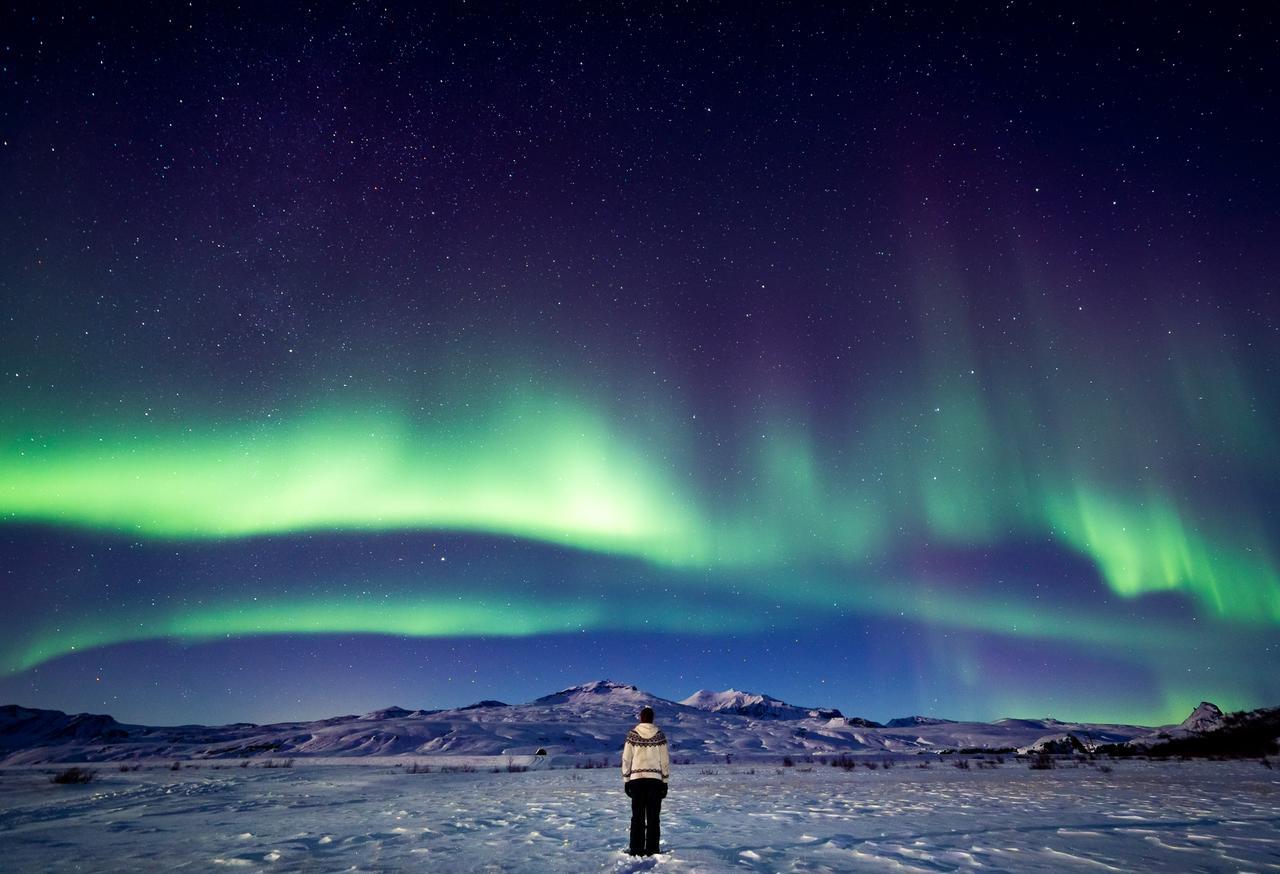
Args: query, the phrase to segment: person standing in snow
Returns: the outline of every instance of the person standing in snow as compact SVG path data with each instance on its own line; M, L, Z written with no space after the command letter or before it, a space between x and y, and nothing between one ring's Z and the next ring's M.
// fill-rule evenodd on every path
M669 750L665 735L654 723L654 710L647 706L640 711L638 724L628 732L622 753L622 773L625 794L632 799L629 854L649 856L659 852L660 830L659 819L662 799L666 797L670 772Z

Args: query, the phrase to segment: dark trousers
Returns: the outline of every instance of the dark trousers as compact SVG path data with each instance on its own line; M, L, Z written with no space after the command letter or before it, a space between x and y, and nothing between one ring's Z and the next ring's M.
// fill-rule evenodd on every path
M659 819L663 793L665 786L662 780L654 778L629 780L628 785L631 790L632 810L629 852L634 855L650 855L659 852L660 830Z

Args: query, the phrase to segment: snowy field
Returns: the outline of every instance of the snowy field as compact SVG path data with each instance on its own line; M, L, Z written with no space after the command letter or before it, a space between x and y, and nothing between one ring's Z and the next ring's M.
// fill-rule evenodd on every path
M25 872L262 869L274 871L719 871L932 871L977 868L996 871L1280 871L1280 773L1255 762L1110 762L1110 773L1090 764L1038 771L1010 758L994 768L964 769L937 760L926 770L907 759L889 770L805 765L784 769L769 764L676 766L664 812L664 854L641 862L624 856L628 809L616 770L537 770L524 773L454 772L407 773L408 762L299 762L287 770L209 762L175 772L160 763L125 773L103 764L88 785L52 785L53 767L0 769L0 870Z

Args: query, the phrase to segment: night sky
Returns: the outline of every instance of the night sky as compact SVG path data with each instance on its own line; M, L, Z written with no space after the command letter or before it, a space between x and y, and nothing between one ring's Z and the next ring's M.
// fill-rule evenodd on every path
M449 707L491 697L515 702L605 676L672 698L730 686L882 720L915 712L957 718L1035 716L1156 723L1180 720L1203 698L1229 709L1280 704L1280 105L1280 22L1266 4L1100 4L1061 15L1025 4L852 4L849 10L662 3L280 5L145 3L5 6L0 36L0 701L158 723L315 718L388 706Z

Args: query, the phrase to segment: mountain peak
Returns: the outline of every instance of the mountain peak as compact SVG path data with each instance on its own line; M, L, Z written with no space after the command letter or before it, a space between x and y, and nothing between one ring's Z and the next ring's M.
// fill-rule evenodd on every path
M575 687L570 687L573 689L596 694L610 694L617 691L639 691L638 687L630 684L619 683L610 679L602 679L585 683Z
M955 722L954 720L916 715L911 716L902 717L889 720L885 725L891 728L902 728L951 724Z
M362 719L372 721L399 718L408 716L413 712L395 705L372 711L363 715Z
M680 702L686 706L711 712L736 714L761 719L792 719L815 718L829 719L842 716L839 710L831 708L810 708L793 705L768 695L742 691L730 688L722 692L702 689Z
M1202 732L1211 731L1221 727L1224 722L1224 715L1220 708L1213 703L1202 701L1186 719L1180 724L1179 728L1195 732Z
M587 682L561 690L553 695L562 695L577 694L607 696L623 693L628 694L642 692L636 686L617 682L609 679L600 679Z
M607 679L602 679L579 684L539 698L532 703L545 704L612 705L638 708L647 705L652 706L656 703L668 703L632 685L621 683Z
M783 704L785 703L766 695L755 694L730 688L720 692L706 689L699 690L679 703L702 710L719 711L766 703Z

